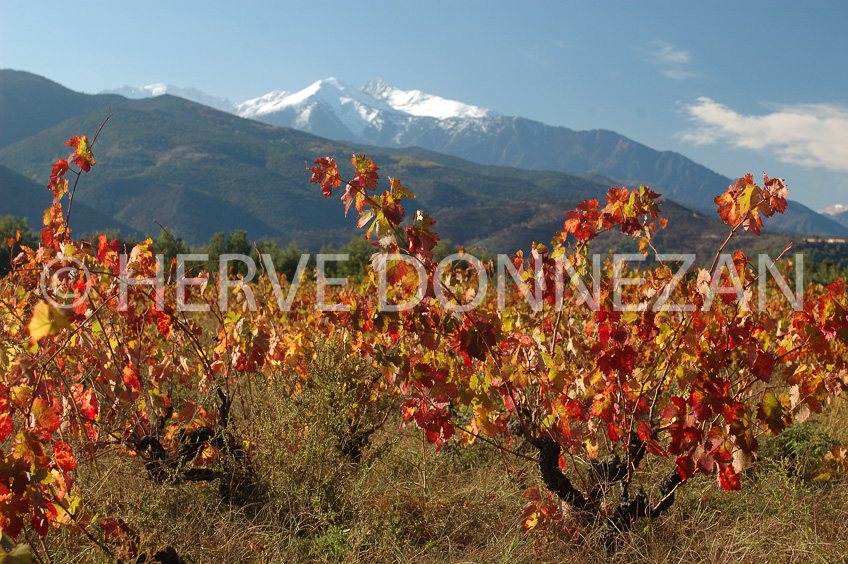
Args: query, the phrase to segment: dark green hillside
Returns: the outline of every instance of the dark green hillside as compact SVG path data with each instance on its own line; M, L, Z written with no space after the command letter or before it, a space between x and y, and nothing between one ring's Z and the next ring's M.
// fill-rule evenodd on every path
M790 233L803 233L808 235L819 236L844 237L848 236L848 227L839 223L836 219L826 215L817 213L813 210L795 201L790 201L785 213L781 215L777 214L771 218L764 219L764 228L774 230L779 230ZM789 189L792 194L792 186L790 185Z
M420 206L435 211L443 209L462 210L504 202L539 198L572 203L597 192L598 186L647 184L677 202L709 215L712 210L712 199L732 181L676 153L657 151L608 130L576 131L524 119L498 116L451 133L440 127L420 129L387 143L431 148L382 149L325 141L313 136L263 125L170 97L132 102L118 95L89 95L72 91L43 77L20 71L0 70L0 148L50 129L50 135L26 147L38 151L38 144L53 149L38 154L59 155L55 142L79 133L82 122L90 132L114 110L123 137L113 135L111 140L121 146L105 147L130 174L112 168L112 179L119 177L121 186L97 180L85 200L104 213L123 219L145 231L158 230L152 219L176 227L182 225L188 240L203 240L211 223L227 231L249 225L253 236L308 236L313 247L314 230L322 232L330 226L320 218L314 200L298 202L307 207L293 216L280 213L295 206L292 191L302 183L293 175L322 152L340 157L354 150L378 157L420 194ZM836 218L825 217L793 201L789 213L765 220L765 230L847 238L848 228ZM14 149L0 162L41 182L43 164ZM112 196L130 188L155 184L158 195L174 191L176 201L152 210L143 190L132 198ZM278 189L289 194L272 202L267 185L281 182L281 176L289 184ZM519 166L529 170L476 164L462 159L493 165ZM93 112L81 122L70 118ZM215 208L219 200L227 204L222 211ZM797 188L790 185L790 197Z
M532 241L548 244L555 233L564 228L564 208L553 201L516 201L464 210L452 210L441 214L442 234L454 241L464 241L469 248L528 250ZM670 201L663 201L660 214L668 220L668 229L658 231L654 239L654 245L660 253L694 253L700 265L709 264L731 229L716 217L709 217L689 210ZM727 252L742 248L751 256L761 252L776 256L794 239L797 244L802 237L763 232L760 236L745 232L738 232ZM620 235L603 234L593 244L594 251L604 253L613 248L623 252L636 252L637 244L634 239ZM476 226L481 226L482 235L474 235L478 230ZM518 247L512 246L517 241L521 241Z
M848 227L848 211L846 211L831 217L833 220L839 223L844 226Z
M612 131L604 130L576 131L518 117L494 116L457 128L434 126L411 129L398 136L391 136L378 142L382 144L424 147L479 163L512 166L535 170L550 170L581 174L588 178L602 177L616 179L611 183L630 186L645 184L674 201L702 213L711 213L714 197L736 180L725 177L675 152L655 150ZM767 219L764 229L775 232L798 233L843 237L848 235L847 228L793 201L793 214ZM799 192L790 178L790 198ZM419 149L410 149L412 155Z
M128 101L125 97L115 95L92 95L75 92L43 77L26 72L0 68L0 147L22 140L72 117L102 109L114 108Z
M584 198L602 198L610 182L602 184L581 176L564 173L482 165L421 149L378 149L330 141L299 131L265 125L170 96L131 101L115 108L94 149L97 167L80 183L71 224L78 232L120 226L123 232L158 233L160 224L192 245L204 244L214 233L246 230L253 241L267 236L283 243L293 240L313 252L325 244L342 246L355 234L352 215L345 220L340 203L324 201L317 186L309 184L308 163L325 154L338 158L343 176L351 176L352 167L345 160L354 152L372 156L381 168L381 177L396 176L419 196L406 210L424 209L436 219L438 232L458 245L486 247L491 252L512 252L535 241L548 242L563 223L565 211ZM109 112L97 111L70 119L0 151L0 161L32 178L37 189L6 189L0 212L31 217L30 225L38 226L42 208L49 202L49 193L39 186L46 184L50 163L70 152L63 142L73 134L93 134ZM698 215L668 201L663 207L671 228L657 237L660 251L708 253L720 245L728 229L714 217ZM765 234L756 241L756 248L775 253L783 249L789 238ZM803 221L807 214L792 203L786 219ZM619 244L612 240L598 242L601 246ZM22 195L31 192L41 199Z
M384 178L389 175L400 178L420 196L413 205L434 212L450 209L467 209L518 198L541 198L572 204L584 198L601 195L606 187L572 175L465 164L455 169L458 160L431 152L417 159L393 150L357 147L333 142L294 130L263 125L170 96L128 102L115 108L94 149L97 165L92 174L86 175L77 192L77 200L144 233L157 231L154 219L191 243L200 245L216 232L246 229L252 238L268 237L286 239L296 236L301 244L316 249L326 242L351 237L352 229L342 229L328 240L316 240L324 230L337 230L353 223L350 217L345 225L340 207L324 201L318 188L308 183L307 164L319 156L332 155L339 159L343 175L349 175L352 169L344 160L354 152L365 152L376 159ZM93 133L109 113L96 112L73 118L0 151L0 160L39 182L46 183L50 163L67 153L62 142L72 134Z
M10 215L20 218L26 218L31 229L38 232L42 225L43 210L52 202L52 195L45 185L40 185L8 168L0 166L0 217ZM127 225L80 202L75 202L71 210L70 224L76 235L95 231L110 230L120 230L122 234L127 235L133 234L134 230Z

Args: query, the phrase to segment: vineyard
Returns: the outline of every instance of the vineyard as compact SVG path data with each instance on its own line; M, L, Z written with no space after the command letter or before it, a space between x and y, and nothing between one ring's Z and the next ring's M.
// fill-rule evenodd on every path
M72 235L74 190L96 169L92 138L77 136L67 142L71 155L52 164L49 187L53 194L36 246L11 238L12 269L0 282L0 523L7 562L141 562L424 561L758 561L766 546L777 561L830 561L848 550L838 526L848 514L845 439L837 434L846 413L839 395L848 384L848 298L844 279L825 285L798 286L800 263L789 248L780 256L747 256L733 238L744 230L759 235L763 218L785 211L788 188L781 178L744 176L715 199L728 236L705 262L655 249L654 236L666 226L659 195L647 187L610 189L605 201L587 200L563 216L562 230L512 256L483 261L464 250L437 262L438 220L415 208L414 188L381 176L378 164L361 155L350 158L350 175L330 157L319 156L304 178L304 187L323 191L329 214L354 214L373 255L361 278L328 278L327 266L346 257L320 254L313 269L304 256L290 281L269 259L224 253L216 266L199 254L157 256L151 239L127 249L105 235L78 241ZM607 232L628 240L637 253L615 254L592 243ZM718 546L710 540L719 524L731 531ZM793 536L778 529L793 521L808 529ZM744 513L744 506L764 508L759 516Z

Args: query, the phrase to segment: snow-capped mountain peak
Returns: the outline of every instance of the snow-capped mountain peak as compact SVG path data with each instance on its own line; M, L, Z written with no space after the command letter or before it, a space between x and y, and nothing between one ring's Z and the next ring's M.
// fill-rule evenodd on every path
M278 90L254 99L248 100L237 106L237 113L243 117L253 118L281 111L291 107L299 107L314 103L324 104L336 110L346 105L354 104L358 107L387 111L394 111L389 105L333 77L320 80L301 90L293 93L286 91Z
M389 105L358 89L338 80L337 78L331 77L316 82L298 93L294 96L315 97L324 102L332 104L336 104L339 99L343 100L347 99L362 105L372 107L382 110L389 110L393 109Z
M848 205L841 204L837 204L826 208L819 211L819 213L829 215L838 215L848 211Z
M249 118L271 112L286 106L286 101L293 93L283 90L275 90L257 98L248 100L237 105L236 112L240 116Z
M210 96L194 88L184 88L162 83L151 84L143 87L126 86L104 92L118 94L135 99L171 94L244 117L273 125L293 127L329 137L356 141L375 142L377 136L386 139L392 138L420 120L433 120L438 123L453 117L461 120L493 117L499 115L491 110L425 93L419 90L401 90L378 78L358 89L334 77L327 77L297 91L277 90L240 103L234 103L225 98Z
M333 77L316 82L297 92L277 91L243 102L237 106L236 113L242 117L253 119L274 125L288 126L335 138L363 141L366 137L365 132L370 128L379 127L384 123L389 115L400 113L385 102L374 97Z
M185 88L163 83L156 83L141 87L125 86L121 88L104 91L100 93L111 94L118 94L133 99L140 99L159 96L167 94L173 95L179 97L229 113L234 113L237 105L227 98L211 96L195 88Z
M363 86L362 91L379 100L383 101L396 110L415 116L441 119L456 118L476 118L493 116L498 114L491 110L425 93L419 90L410 90L406 91L395 88L382 79L377 78Z
M167 88L167 84L159 83L142 87L138 87L126 85L120 88L105 90L99 93L104 94L117 94L132 99L141 99L164 94Z

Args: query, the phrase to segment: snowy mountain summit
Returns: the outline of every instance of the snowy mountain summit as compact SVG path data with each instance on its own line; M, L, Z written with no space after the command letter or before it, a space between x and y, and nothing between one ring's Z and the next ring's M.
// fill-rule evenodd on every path
M822 214L833 216L839 215L848 212L848 205L840 204L836 204L818 211Z
M370 95L374 98L385 102L394 109L414 116L425 117L432 117L437 119L460 118L478 118L496 115L495 111L424 93L419 90L403 91L392 86L380 78L376 78L361 88L362 92Z
M162 83L158 83L140 87L128 86L124 86L120 88L103 91L102 94L117 94L132 99L139 99L159 96L167 94L173 95L179 97L229 113L235 113L236 104L226 98L211 96L195 88L183 88L168 84Z
M170 94L266 124L293 128L330 139L387 148L414 147L451 155L481 164L597 175L623 185L651 185L675 202L709 214L714 212L713 198L732 181L676 153L668 151L659 152L609 130L577 131L515 116L503 116L491 110L415 90L401 90L377 77L359 89L330 76L298 91L277 90L239 103L211 96L192 88L180 88L165 84L152 84L141 88L127 87L111 91L134 99ZM773 231L845 237L848 221L845 206L837 205L822 211L830 217L806 210L800 222L797 218L772 217L767 227Z
M440 121L454 118L473 119L495 115L493 111L413 90L406 91L397 89L378 77L358 89L332 77L316 82L299 92L276 91L237 105L237 115L273 125L291 127L333 139L380 144L396 145L398 137L423 121Z
M331 76L296 92L276 90L259 97L236 104L227 99L210 96L194 88L182 88L165 84L153 84L142 87L127 86L103 92L117 94L136 99L169 94L177 96L246 118L277 126L291 127L333 139L380 144L397 145L400 137L410 130L430 129L445 120L475 120L498 115L494 111L415 90L401 90L378 78L358 89Z
M293 93L286 91L275 91L260 97L246 101L238 105L236 113L242 117L252 119L273 125L291 127L331 138L363 141L369 137L368 131L382 126L385 121L394 119L396 111L390 105L335 78L331 77L316 82L304 89Z

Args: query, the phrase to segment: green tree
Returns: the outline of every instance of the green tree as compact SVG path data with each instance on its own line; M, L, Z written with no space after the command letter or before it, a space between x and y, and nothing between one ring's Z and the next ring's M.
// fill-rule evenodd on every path
M252 250L252 245L248 239L246 231L242 230L238 230L229 235L226 246L227 253L249 256ZM235 274L246 275L248 271L248 265L240 260L234 260L229 263L229 270Z
M365 266L370 263L371 257L376 250L368 241L361 237L355 237L348 243L346 252L350 255L346 264L347 269L345 273L355 279L361 279L365 271Z
M19 254L23 245L34 249L37 245L37 237L28 227L27 220L15 217L10 215L0 218L0 277L4 277L12 268L12 259ZM10 246L7 245L7 240L16 238L17 232L20 232L20 240Z
M206 245L202 248L202 252L209 255L209 262L206 269L213 273L218 270L218 262L221 255L227 253L227 235L223 232L219 232L214 234Z
M212 272L217 272L219 268L219 263L221 255L228 254L236 254L248 256L252 256L258 268L259 267L258 258L253 250L253 246L249 240L246 231L238 230L228 235L223 232L215 233L201 251L209 255L209 264L206 269ZM234 260L229 262L229 270L236 274L246 275L248 267L243 261Z
M446 238L439 241L433 249L433 262L438 263L446 257L457 252L459 250L453 244L451 240Z
M302 255L305 251L299 248L295 241L291 241L283 253L281 262L277 267L278 274L284 274L287 280L292 281L295 274ZM310 257L309 266L314 265L314 260ZM308 268L306 272L310 272Z
M264 259L259 255L270 255L274 270L277 275L285 275L287 280L291 281L295 275L301 256L305 251L301 250L293 240L285 249L280 248L276 241L270 240L265 240L257 243L255 248L251 251L250 255L256 264L259 271L265 270L265 266ZM314 257L310 256L307 270L307 274L309 271L309 267L314 267L315 262Z
M163 229L160 233L158 238L154 244L155 248L156 254L164 254L164 262L166 271L178 254L185 254L189 252L189 246L180 238L174 238Z
M254 261L258 270L263 271L265 267L262 256L265 255L270 255L272 264L276 272L282 262L284 253L275 240L263 240L256 243L255 247L251 251L250 256Z
M249 255L252 249L252 245L248 239L246 231L242 230L238 230L229 235L226 246L228 253L235 254Z

